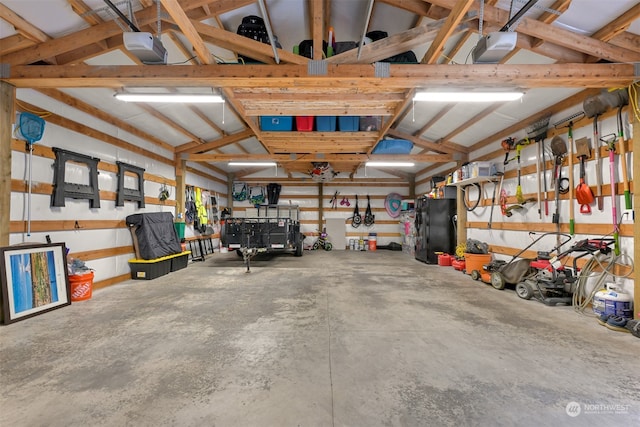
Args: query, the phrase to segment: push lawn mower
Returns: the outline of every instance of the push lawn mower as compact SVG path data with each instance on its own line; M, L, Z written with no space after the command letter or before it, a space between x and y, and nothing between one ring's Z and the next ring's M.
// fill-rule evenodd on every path
M549 232L541 235L520 251L514 255L510 261L499 260L493 261L483 267L485 271L490 272L491 284L494 288L500 290L504 289L507 283L511 284L515 284L519 283L536 272L531 264L534 260L519 257L528 249L545 237L550 235L567 237L560 245L555 247L549 252L538 252L538 257L543 256L550 258L549 254L557 250L571 239L571 236L565 234L553 232ZM536 234L532 232L529 234Z
M579 276L579 271L577 264L579 259L589 255L593 256L599 253L606 254L611 252L611 247L614 243L614 239L602 238L586 239L579 241L570 248L552 258L546 253L538 252L538 258L530 263L530 267L536 270L534 274L517 283L516 292L519 297L527 300L533 297L547 305L554 306L558 304L571 305L576 282ZM560 261L571 253L579 253L573 257L572 268L568 268Z

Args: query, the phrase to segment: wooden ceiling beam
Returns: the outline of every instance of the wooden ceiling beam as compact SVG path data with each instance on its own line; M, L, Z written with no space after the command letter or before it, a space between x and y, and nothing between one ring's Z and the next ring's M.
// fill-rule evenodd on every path
M169 37L184 56L186 61L190 62L192 64L197 65L201 63L198 58L197 55L193 55L192 51L190 51L188 47L183 43L179 37L177 32L173 30L167 32L168 37Z
M268 153L272 154L268 146L262 141L261 136L261 130L258 122L251 117L248 117L241 102L240 102L235 98L233 90L230 88L223 88L222 91L225 97L227 102L230 104L232 109L237 112L238 116L254 134L258 141L262 146Z
M369 64L418 47L434 40L437 36L441 28L446 24L445 19L441 19L430 23L424 26L415 27L403 32L395 34L368 44L362 47L360 58L357 57L357 50L353 49L331 57L327 59L327 62L335 64ZM471 19L474 15L466 14L462 20L463 23L457 25L451 32L464 31L467 27L465 22Z
M582 35L529 18L525 16L521 20L517 28L518 33L524 34L551 42L555 44L587 54L592 55L614 62L635 62L640 61L640 52L631 51L587 36ZM484 17L485 21L492 24L503 25L509 20L508 11L489 5L485 5L484 10ZM430 0L432 4L444 7L448 9L453 9L456 4L456 0ZM477 11L478 7L474 6L470 10Z
M14 27L17 32L37 43L44 42L50 40L50 37L42 31L24 19L12 10L0 2L0 18Z
M194 27L191 21L177 0L160 0L162 4L173 20L179 27L182 32L192 45L195 52L199 60L204 64L215 64L215 61L204 42Z
M546 24L550 24L560 17L562 13L569 9L572 0L556 0L549 8L556 11L560 14L556 14L545 11L537 20ZM532 43L532 48L538 47L545 42L541 39L534 39Z
M213 44L226 48L263 62L274 64L274 54L271 45L256 41L229 31L211 26L192 19L192 23L197 32ZM280 61L295 64L307 64L308 60L307 58L289 52L282 49L278 49L278 54Z
M202 153L220 148L236 143L254 136L254 132L250 129L245 129L245 130L232 134L224 136L215 140L209 141L196 146L183 148L183 146L176 148L176 153L181 154L185 153L190 154Z
M179 87L187 85L191 87L249 88L270 87L274 88L343 87L375 88L382 93L386 88L453 87L459 88L470 87L502 87L506 84L523 89L541 87L614 87L627 86L638 78L633 64L599 64L503 64L450 65L390 64L390 76L383 78L376 77L374 68L369 65L348 65L328 64L326 76L309 76L306 66L283 64L277 66L263 65L226 65L222 67L214 65L176 65L169 67L147 66L94 66L79 64L73 67L49 65L43 66L14 66L9 69L8 76L2 79L17 87L33 88L96 87L150 86Z
M323 43L325 31L324 25L324 12L323 10L324 2L320 1L312 1L310 5L312 38L313 46L313 51L312 58L315 60L324 60Z
M419 138L430 128L434 125L454 108L458 104L454 103L450 103L443 106L443 107L435 116L422 126L419 130L414 133L414 136Z
M626 31L633 21L640 17L640 3L637 4L609 23L594 33L591 37L608 42L613 39L613 38L626 32ZM591 56L593 57L588 58L587 62L597 62L600 58Z
M26 37L21 34L15 34L10 36L0 39L0 56L4 55L24 49L33 46L37 43Z
M437 62L443 64L452 63L454 57L466 43L470 37L475 33L469 29L465 30L460 38L452 48L447 52L445 58L445 55L441 55L440 60Z
M458 26L464 19L465 15L475 0L458 0L455 6L451 11L445 22L438 32L438 33L420 62L424 64L432 64L436 63L442 52L445 44L449 37L457 30Z
M75 13L91 26L100 24L104 22L100 16L96 13L92 13L92 9L82 0L66 0L70 5ZM95 43L104 50L108 49L107 42L103 40Z
M441 139L444 141L449 141L455 136L466 130L472 126L476 124L485 118L504 106L504 103L496 103L489 106L450 132Z
M101 41L114 36L121 35L122 31L115 21L107 21L106 22L63 36L43 42L34 47L20 50L0 57L0 62L15 65L32 63L75 50L79 46L83 46ZM134 13L139 27L156 22L157 18L157 13L155 5ZM209 4L211 0L181 0L181 6L186 11L198 8L205 4ZM237 0L223 0L214 3L216 12L220 9L232 10L239 7Z
M39 92L51 98L56 100L105 122L113 125L124 131L154 144L163 149L173 152L175 148L163 140L141 130L125 121L105 112L101 109L93 106L61 91L56 89L40 89Z
M225 162L234 161L273 161L285 164L289 163L326 162L352 162L379 161L404 161L427 162L447 162L452 161L452 156L447 154L398 155L364 154L326 154L319 156L301 156L294 159L288 154L251 154L247 155L235 154L183 154L184 160L193 161Z
M640 3L637 4L609 23L591 35L592 38L608 42L614 37L625 32L630 27L631 23L640 17Z
M578 104L582 109L582 103L587 96L597 95L601 91L597 89L586 89L532 115L525 121L519 122L477 142L468 149L474 151L482 148L489 144L501 140L510 136L543 118L574 107Z
M435 142L399 131L396 129L390 129L387 133L388 135L413 142L416 146L433 151L437 153L453 154L454 153L466 154L469 152L469 148L450 142Z
M629 32L625 32L612 38L609 42L610 43L627 49L640 51L640 36ZM0 46L2 46L2 42L0 40Z
M178 124L168 117L158 111L154 108L143 103L139 103L137 106L152 116L159 120L163 123L189 138L194 141L204 143L204 140L182 126Z

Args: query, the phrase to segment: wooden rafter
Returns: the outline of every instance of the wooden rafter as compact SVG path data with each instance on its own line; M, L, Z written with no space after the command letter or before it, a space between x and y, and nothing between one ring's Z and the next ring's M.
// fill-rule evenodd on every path
M0 62L7 63L14 65L31 63L74 51L80 46L86 46L116 36L121 39L122 29L112 20L88 28L83 30L40 43L37 49L25 49L0 57ZM155 5L136 12L135 16L139 27L154 23L158 19ZM212 4L212 8L215 13L222 13L236 8L248 3L248 0L221 0ZM210 3L210 0L182 0L180 4L185 11L189 11Z
M204 143L204 140L182 126L177 123L154 108L147 105L141 102L138 107L168 126L170 127L194 141Z
M105 112L101 109L88 104L83 101L56 89L41 89L38 91L51 98L61 102L98 119L111 124L142 139L152 143L163 149L173 152L175 148L165 141L139 129L138 127L132 125L125 121Z
M376 41L368 44L362 47L361 52L360 59L357 58L357 53L355 49L342 53L327 59L329 63L343 64L364 63L369 64L415 48L432 41L437 37L439 31L445 24L445 20L441 19L430 23L425 26L417 27L408 30ZM455 27L452 32L462 31L467 28L464 22ZM461 20L466 21L472 19L472 15L467 15Z
M401 139L405 139L411 141L417 146L429 151L447 154L459 153L464 154L468 153L468 148L462 146L454 143L450 143L435 142L399 131L396 129L389 129L388 135Z
M439 121L456 106L455 102L444 106L435 116L422 126L419 130L414 133L414 136L421 137L425 132Z
M440 56L447 40L457 29L459 24L463 21L465 15L475 0L459 0L451 11L444 24L439 30L437 35L429 47L429 48L420 62L424 64L434 64Z
M192 45L194 50L200 61L204 64L211 64L215 63L214 59L200 36L194 27L190 19L180 5L177 0L160 0L162 4L172 18L174 22L178 25L182 32Z
M245 129L245 130L232 134L224 136L215 140L209 141L203 144L194 145L193 143L184 144L180 146L176 147L176 153L180 154L185 153L190 154L203 153L221 148L242 141L255 135L251 129Z
M51 39L49 36L14 12L4 4L0 3L0 18L13 26L17 32L37 43L44 42Z
M0 56L4 55L24 49L35 45L35 42L28 38L27 38L20 34L16 34L0 39Z
M323 43L325 30L324 25L324 14L323 7L324 5L322 1L312 1L310 6L312 18L311 22L313 46L313 51L312 58L315 60L323 60Z
M544 40L558 45L584 53L592 55L615 62L629 62L640 61L640 52L630 51L587 36L585 36L529 18L525 16L521 20L517 29L518 33L524 34ZM484 19L489 23L497 25L502 25L509 20L508 12L491 5L485 5L484 12ZM453 9L456 4L456 0L432 0L431 3L449 9ZM477 10L477 6L474 5L471 10Z
M631 23L640 17L640 3L637 4L609 23L594 33L591 37L603 41L608 41L627 30Z
M201 63L196 55L193 55L189 49L182 41L179 37L176 31L170 30L167 34L176 46L185 57L187 61L195 65L199 64Z
M71 7L74 12L78 15L86 22L90 25L98 25L104 22L97 13L91 13L92 9L82 0L67 0ZM109 48L105 40L97 42L96 43L99 47L105 50Z
M557 11L560 14L556 14L545 11L538 19L538 20L547 24L550 24L560 17L560 15L568 9L570 5L572 0L556 0L556 2L551 5L550 9ZM532 47L537 47L544 43L544 40L539 39L535 39L532 43Z
M617 36L624 34L626 30L634 20L640 17L640 2L612 21L594 33L591 37L600 40L608 42ZM590 57L586 62L595 62L600 58L594 57Z

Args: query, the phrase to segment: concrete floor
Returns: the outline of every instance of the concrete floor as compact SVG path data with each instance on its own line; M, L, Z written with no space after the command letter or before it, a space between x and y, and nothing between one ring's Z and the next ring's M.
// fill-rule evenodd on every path
M0 426L270 426L607 426L636 425L640 419L640 340L628 334L612 331L566 307L548 307L538 302L520 300L512 290L498 291L451 268L423 264L402 253L381 250L374 252L305 252L303 259L284 254L269 260L255 260L248 275L236 253L211 255L204 261L151 281L130 281L95 292L92 299L0 328ZM578 402L581 413L573 418L566 413L569 402Z

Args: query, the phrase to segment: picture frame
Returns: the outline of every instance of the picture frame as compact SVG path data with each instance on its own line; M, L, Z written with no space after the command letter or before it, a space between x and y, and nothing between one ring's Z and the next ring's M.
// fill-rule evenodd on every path
M68 276L66 258L66 247L64 243L53 243L49 244L30 244L0 247L0 283L2 299L2 319L4 324L8 324L66 306L71 304L70 291L70 284Z

